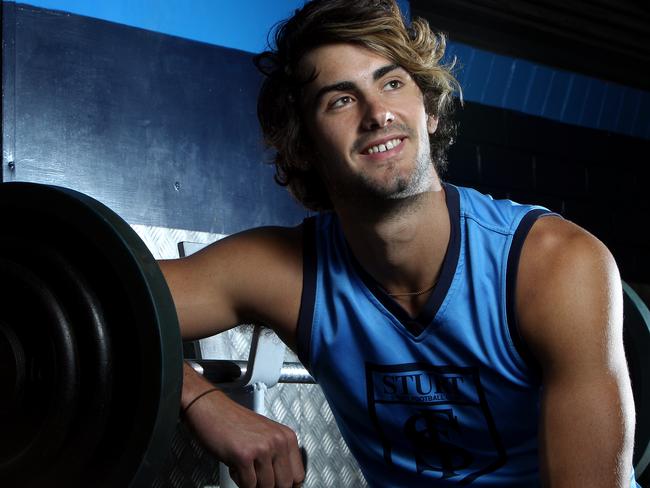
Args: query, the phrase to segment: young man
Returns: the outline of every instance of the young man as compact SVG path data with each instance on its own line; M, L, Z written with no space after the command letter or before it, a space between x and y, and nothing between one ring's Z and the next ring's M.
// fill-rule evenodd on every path
M184 338L205 337L249 321L269 325L295 351L322 386L343 435L372 487L477 486L632 487L633 403L622 343L622 295L619 275L612 256L598 240L575 225L540 208L493 200L472 190L443 183L439 176L453 132L449 116L455 80L441 62L445 41L420 20L407 29L393 0L313 0L277 31L277 51L261 54L257 63L267 76L258 107L266 139L276 150L277 178L308 208L322 212L295 228L262 228L232 236L189 258L161 263L175 300ZM217 390L198 398L212 387L186 367L182 402L189 420L209 448L229 466L240 487L298 486L304 476L294 433L235 404Z

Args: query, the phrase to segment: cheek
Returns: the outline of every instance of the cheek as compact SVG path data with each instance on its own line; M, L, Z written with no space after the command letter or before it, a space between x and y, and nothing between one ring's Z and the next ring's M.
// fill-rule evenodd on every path
M309 140L309 152L314 154L316 156L322 154L327 145L324 141L326 137L325 133L322 126L318 122L312 120L305 124L307 130L306 130Z
M312 136L315 146L320 153L326 154L330 154L338 152L344 152L347 144L349 130L346 130L345 125L339 119L331 123L318 125Z

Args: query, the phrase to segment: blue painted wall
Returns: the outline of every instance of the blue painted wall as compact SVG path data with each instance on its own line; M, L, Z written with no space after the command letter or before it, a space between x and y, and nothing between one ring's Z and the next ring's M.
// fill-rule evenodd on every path
M252 52L259 52L265 47L267 34L269 27L286 18L297 8L303 5L303 0L250 0L236 1L214 0L30 0L19 3L91 17L207 43Z
M650 93L645 91L534 63L477 49L464 44L451 42L448 49L447 62L451 61L455 56L458 61L457 77L462 85L465 99L494 107L500 107L575 125L643 138L650 139Z
M302 7L306 0L249 0L237 1L215 0L30 0L23 3L39 7L82 15L217 45L252 52L260 52L266 47L267 35L270 27L291 15L295 9ZM410 10L408 0L397 0L407 18Z
M2 179L6 181L31 181L68 187L83 192L109 206L130 223L228 234L259 225L295 225L307 214L273 179L273 167L264 163L272 159L264 149L256 115L256 97L261 80L248 52L203 43L99 19L15 3L3 3L3 100Z

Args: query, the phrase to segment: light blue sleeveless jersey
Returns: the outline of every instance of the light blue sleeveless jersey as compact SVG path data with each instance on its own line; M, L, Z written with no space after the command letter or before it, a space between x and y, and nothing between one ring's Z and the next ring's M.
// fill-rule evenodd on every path
M467 485L498 488L539 486L537 431L541 382L514 324L513 299L517 265L523 241L534 221L548 210L496 200L472 190L445 184L445 189L451 224L451 238L438 282L420 316L412 320L359 265L348 247L336 216L328 212L304 221L304 283L298 331L300 358L322 387L343 436L371 487L446 487Z

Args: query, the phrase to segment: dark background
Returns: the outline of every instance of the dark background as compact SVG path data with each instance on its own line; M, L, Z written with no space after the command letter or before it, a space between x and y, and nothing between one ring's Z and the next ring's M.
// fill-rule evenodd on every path
M545 206L584 227L605 242L613 253L619 265L623 279L628 281L648 283L650 279L650 235L649 222L650 202L647 185L650 180L650 143L645 140L560 123L516 112L469 103L457 115L460 125L458 142L451 150L447 179L452 182L477 188L497 198L508 198L522 202L534 202Z
M410 0L412 15L426 18L432 27L449 33L451 39L495 52L526 59L638 88L650 91L650 4L645 0L532 0Z

